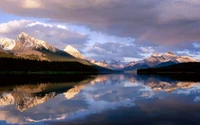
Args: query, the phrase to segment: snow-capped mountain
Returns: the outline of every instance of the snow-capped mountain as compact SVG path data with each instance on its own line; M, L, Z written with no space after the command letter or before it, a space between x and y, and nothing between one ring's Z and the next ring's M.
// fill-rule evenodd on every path
M23 32L17 36L16 40L13 40L5 38L1 38L0 41L0 47L4 49L4 50L8 52L12 52L14 56L16 56L31 59L41 60L56 61L79 61L78 59L66 52L58 49L50 45L46 42L45 41L34 38ZM85 62L87 63L86 60Z
M148 58L137 62L131 62L124 67L124 70L135 70L141 68L157 67L170 65L178 63L192 62L196 62L198 61L192 58L193 57L186 56L182 56L174 55L176 54L169 52L167 52L162 54L154 53Z
M8 53L8 52L4 50L4 49L0 47L0 53Z
M6 38L0 38L0 47L4 49L5 50L11 50L15 47L16 43L15 40L10 39Z
M86 59L91 63L102 67L109 68L109 67L108 63L104 60L105 61L97 61L93 59L89 58Z
M114 60L111 60L109 64L107 61L103 60L104 61L97 61L93 59L84 57L79 51L70 45L69 45L63 50L66 52L79 59L83 59L86 60L91 63L99 66L111 69L122 69L125 65L123 62Z
M133 61L129 62L126 66L125 64L124 68L127 67L131 67L137 64L137 62L136 61Z
M70 45L69 45L63 50L66 52L79 59L86 59L79 51Z
M43 56L39 54L42 54L37 52L41 51L45 51L44 50L52 52L56 52L57 50L56 48L49 45L44 41L36 39L37 38L32 37L27 34L23 32L21 33L17 36L16 43L17 44L13 47L12 51L16 54L22 55L27 54L29 55L31 53L35 55L41 56Z

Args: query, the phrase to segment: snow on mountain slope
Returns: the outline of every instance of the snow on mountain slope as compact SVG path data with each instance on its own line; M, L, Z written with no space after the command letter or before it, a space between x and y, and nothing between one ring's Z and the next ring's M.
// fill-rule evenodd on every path
M63 50L66 52L79 59L86 59L79 51L70 45L69 45Z
M86 59L91 63L102 67L109 68L109 66L106 61L97 61L93 59L89 58Z
M182 56L174 55L176 54L169 52L167 52L162 54L154 53L148 58L138 62L131 62L124 67L124 70L135 70L140 68L144 68L160 66L165 66L178 63L191 62L196 62L198 61L192 58L193 57L186 56Z
M4 49L5 50L12 50L16 44L15 40L10 39L6 38L0 38L0 47Z
M185 56L182 56L176 60L180 63L183 62L199 62L197 60L192 58L193 57Z
M12 50L13 54L19 57L20 57L37 60L57 61L75 61L82 62L76 58L68 53L64 51L58 49L50 45L46 42L42 40L40 40L30 36L27 34L23 32L17 36L16 40L16 43ZM83 63L87 63L86 61Z
M54 52L56 52L57 49L55 47L48 45L45 41L39 40L35 38L30 36L27 34L23 32L19 34L16 40L16 44L13 48L13 51L18 51L16 52L31 50L44 50L42 49L48 50Z
M82 55L79 51L70 45L69 45L63 50L66 52L79 59L87 60L89 62L98 66L99 66L111 69L121 69L123 68L125 64L120 61L111 60L110 64L109 62L108 64L105 60L101 61L97 61L90 58L87 58Z
M137 62L136 61L132 61L128 63L125 67L131 67L137 64Z

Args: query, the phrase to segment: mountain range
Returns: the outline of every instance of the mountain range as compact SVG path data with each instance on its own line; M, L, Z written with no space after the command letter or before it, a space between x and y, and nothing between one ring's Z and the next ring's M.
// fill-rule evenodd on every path
M45 41L34 38L23 32L17 36L16 40L12 40L7 38L1 38L0 41L0 47L5 51L1 51L0 58L3 52L3 55L5 52L10 54L11 55L16 57L20 57L28 59L37 60L56 61L73 61L80 62L84 64L88 64L89 65L88 61L81 59L79 59L62 50L56 48L50 45L46 42Z
M182 56L174 55L176 54L169 52L167 52L162 54L154 53L148 58L137 62L135 61L133 61L127 64L127 65L122 69L126 71L129 70L135 70L143 68L147 68L158 67L167 66L180 63L194 62L198 62L198 61L188 56Z
M143 68L147 68L156 67L166 66L179 63L190 62L196 62L198 61L188 56L178 56L173 53L169 52L167 52L163 54L153 53L149 58L141 60L142 61L134 61L127 63L121 61L111 60L109 62L104 60L102 61L97 61L93 59L85 57L76 49L70 45L67 45L65 49L61 50L50 45L46 42L45 41L34 38L23 32L17 36L15 40L10 39L6 38L0 38L0 57L24 58L27 59L36 60L57 61L66 61L79 62L86 65L97 66L98 69L104 68L111 69L128 71L131 70L135 70Z

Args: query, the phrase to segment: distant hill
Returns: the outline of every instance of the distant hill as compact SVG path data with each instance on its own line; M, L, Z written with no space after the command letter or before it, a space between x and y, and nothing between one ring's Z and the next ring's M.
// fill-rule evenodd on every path
M153 68L142 69L138 69L137 72L139 74L161 74L176 73L196 73L200 74L200 62L192 62L188 63L184 63L176 64L168 66Z
M170 52L167 52L162 54L154 53L148 58L140 61L134 62L136 61L133 61L126 65L123 69L124 71L135 70L143 68L151 68L158 67L167 66L180 63L192 62L196 62L198 61L192 58L193 57L185 56L179 56L175 54Z

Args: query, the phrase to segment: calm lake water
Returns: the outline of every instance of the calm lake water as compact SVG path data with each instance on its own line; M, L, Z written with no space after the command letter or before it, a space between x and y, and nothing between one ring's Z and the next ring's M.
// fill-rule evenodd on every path
M48 78L30 79L27 81L22 80L21 84L19 77L16 81L13 77L12 84L5 80L6 85L2 83L2 87L0 87L0 125L8 125L12 124L21 125L86 125L161 125L196 125L200 124L200 81L184 80L180 81L173 78L156 76L142 76L132 75L116 74L114 75L85 76L77 79L76 76L72 77L65 76L67 80L58 78L48 80Z

